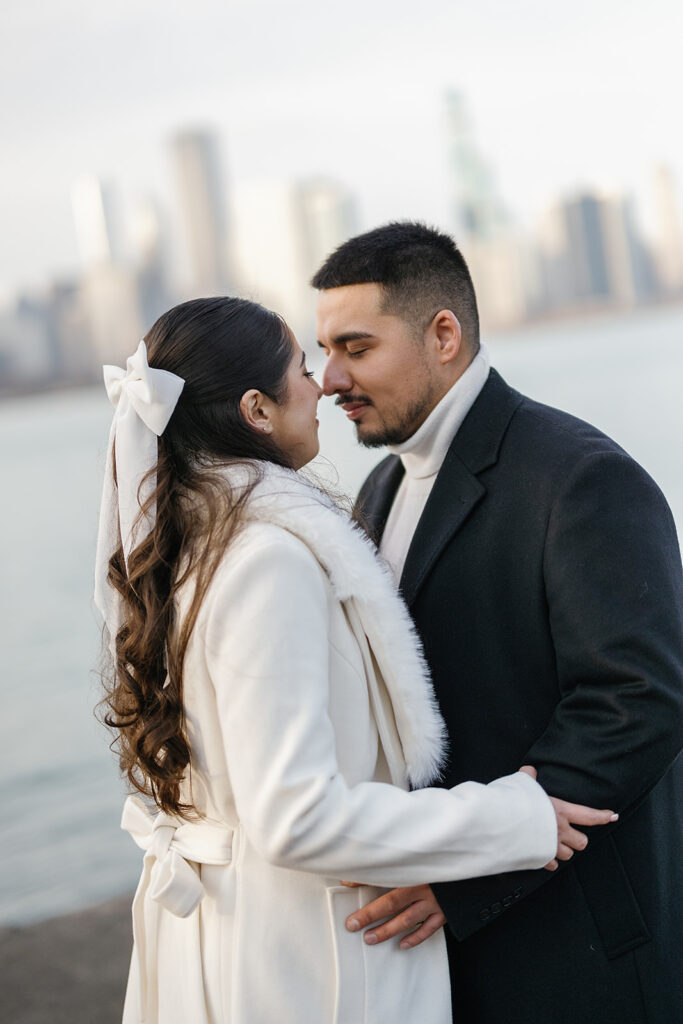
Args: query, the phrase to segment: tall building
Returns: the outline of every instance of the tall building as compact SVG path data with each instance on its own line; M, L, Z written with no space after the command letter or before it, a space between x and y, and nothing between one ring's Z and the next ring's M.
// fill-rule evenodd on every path
M161 214L157 205L152 199L146 199L136 207L132 221L132 238L136 256L136 260L140 313L145 330L154 323L159 316L173 304L173 298L168 281L168 274L165 256L166 246Z
M277 180L247 181L236 186L234 215L238 274L242 293L283 314L294 331L303 339L313 330L315 299L309 284L310 278L325 257L356 229L353 202L347 191L337 183L321 179L296 182Z
M683 238L674 177L669 167L661 165L655 169L653 185L655 212L655 225L654 254L658 278L665 294L674 294L683 292Z
M449 168L452 198L452 219L457 238L464 243L471 238L486 239L496 234L503 218L490 166L479 151L464 97L459 92L449 91L445 97L445 113Z
M297 210L297 219L299 223L301 259L306 284L326 257L342 242L352 235L356 229L357 221L355 204L352 196L339 183L323 178L299 181L295 186L292 198Z
M611 297L611 284L607 261L606 242L604 232L605 227L603 219L604 203L594 195L584 194L565 202L563 207L567 233L570 278L573 286L573 298L580 302L587 300L606 300Z
M574 301L574 290L570 272L570 258L567 226L563 208L558 202L543 211L539 219L536 232L537 287L533 297L532 312L536 314L542 314L570 307Z
M229 290L230 278L228 259L227 225L224 198L224 185L219 162L216 139L210 134L196 129L178 134L172 141L172 153L184 232L187 261L190 271L192 293L197 296L223 294Z
M48 320L44 303L36 297L22 295L0 310L0 393L18 387L22 388L49 383L55 376L55 355L51 341Z
M124 366L127 358L135 351L144 331L140 308L137 276L133 270L125 266L109 263L94 268L84 274L80 283L81 310L97 364L110 363Z
M497 191L491 167L478 148L462 94L452 91L445 96L445 113L449 174L451 189L452 229L458 244L467 260L476 290L482 324L486 327L499 327L519 322L525 317L528 305L524 248L518 231L507 216Z
M611 305L631 305L652 295L654 285L651 261L636 224L631 203L621 195L584 192L560 201L546 211L539 227L538 240L541 286L541 295L536 311L547 312Z
M122 255L120 240L112 190L93 174L86 174L79 177L73 184L71 192L72 206L79 254L83 267L87 268L106 263L119 261Z
M631 305L652 297L657 289L655 272L651 255L644 243L636 220L632 201L620 195L603 197L602 219L611 296L617 303Z
M48 291L47 300L49 326L53 350L58 354L59 376L62 380L72 383L101 380L101 363L91 337L91 324L86 319L81 282L75 279L62 279L52 283Z
M109 363L123 360L135 350L142 332L136 276L134 269L125 260L114 209L112 192L94 175L83 175L72 186L72 202L75 226L83 270L79 286L77 319L82 321L89 350L82 353L83 364ZM72 350L71 359L76 355Z

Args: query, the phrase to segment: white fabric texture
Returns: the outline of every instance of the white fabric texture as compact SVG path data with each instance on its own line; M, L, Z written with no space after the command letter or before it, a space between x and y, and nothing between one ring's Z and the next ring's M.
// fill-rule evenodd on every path
M458 430L482 389L489 374L490 360L488 349L482 344L475 358L432 411L418 430L406 441L399 445L389 446L389 451L401 458L405 471L390 511L380 545L382 555L391 568L396 580L400 579L412 538L448 449Z
M365 537L297 474L269 467L249 502L247 523L228 549L204 599L187 652L184 673L184 703L192 760L185 793L204 816L198 825L162 820L157 828L134 808L139 843L146 843L145 868L136 900L134 951L124 1013L124 1024L268 1024L382 1024L389 1020L418 1020L423 1024L448 1024L451 1019L447 958L442 931L406 955L394 942L371 948L344 927L346 917L388 887L543 866L556 852L556 822L551 803L533 779L519 773L486 786L468 782L449 791L437 788L408 791L408 785L433 779L444 755L443 728L410 621L390 579ZM206 858L215 848L203 837L191 840L192 829L208 825L233 833L218 846L231 851L229 864ZM182 855L203 888L202 896L190 876L171 861ZM163 880L172 875L175 887L169 907ZM364 883L358 890L342 887L341 878ZM180 614L191 599L190 586L180 598ZM172 908L194 908L181 917Z
M125 559L149 532L154 522L153 509L145 519L140 517L141 504L154 490L156 484L152 474L141 487L145 475L157 465L157 438L165 430L184 386L182 378L167 371L149 367L145 342L141 340L135 354L127 359L126 370L110 365L103 366L104 381L108 396L115 408L107 449L95 565L95 602L103 617L113 646L119 623L118 595L107 585L109 560L121 542ZM114 456L116 465L116 482L114 478Z

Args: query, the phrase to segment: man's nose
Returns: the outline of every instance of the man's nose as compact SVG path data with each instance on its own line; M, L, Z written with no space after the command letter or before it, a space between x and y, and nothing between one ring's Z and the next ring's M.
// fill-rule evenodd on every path
M329 396L339 393L343 393L350 390L352 386L352 378L346 371L341 368L334 358L328 357L323 373L321 382L324 395Z

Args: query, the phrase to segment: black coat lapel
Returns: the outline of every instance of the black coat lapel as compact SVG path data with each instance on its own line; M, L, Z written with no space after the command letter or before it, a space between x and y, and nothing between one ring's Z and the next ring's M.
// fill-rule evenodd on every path
M414 534L406 559L399 586L407 603L411 604L423 582L442 550L485 494L485 488L476 477L465 467L451 446L440 471Z
M522 401L522 396L507 385L495 370L491 370L486 383L451 444L412 539L401 578L400 587L406 602L411 604L442 550L462 525L476 505L485 497L486 489L476 475L497 462L500 445L513 413Z
M380 542L392 503L404 473L403 465L397 456L391 455L382 461L372 472L362 487L355 505L355 517L377 546Z

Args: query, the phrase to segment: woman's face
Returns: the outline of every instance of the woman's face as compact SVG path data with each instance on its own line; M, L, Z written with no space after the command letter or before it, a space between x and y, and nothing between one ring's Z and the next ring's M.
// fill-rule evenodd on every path
M319 451L317 405L323 391L307 370L304 353L292 334L292 345L293 355L286 375L287 393L283 400L269 409L269 416L272 427L271 437L280 449L288 458L294 469L298 469L315 458Z

